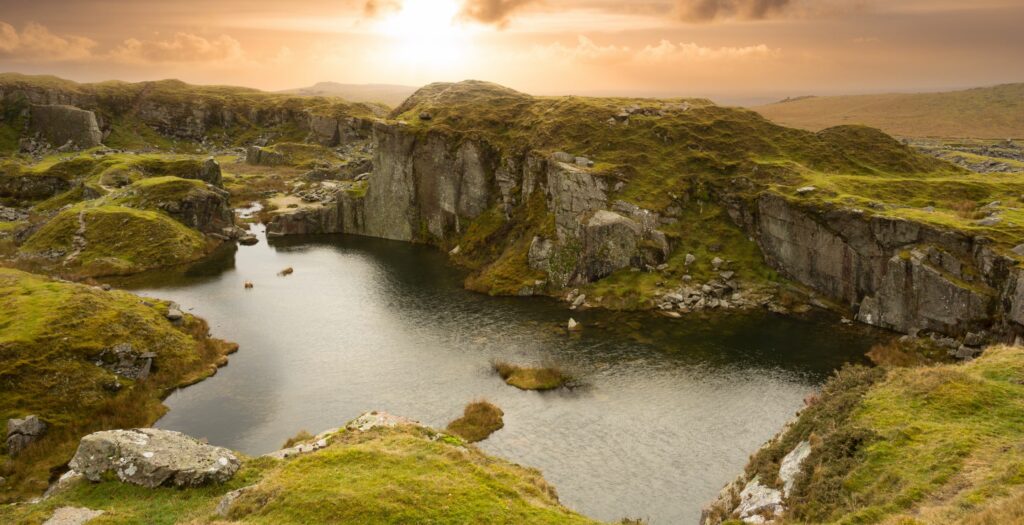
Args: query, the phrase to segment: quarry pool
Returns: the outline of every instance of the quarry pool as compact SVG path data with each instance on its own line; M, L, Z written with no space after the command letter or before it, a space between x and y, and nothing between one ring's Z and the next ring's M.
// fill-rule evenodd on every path
M802 406L803 398L844 362L859 362L875 336L861 328L841 325L834 319L798 320L765 313L670 319L644 314L568 310L566 305L548 299L487 297L462 290L462 274L448 265L445 256L433 248L350 236L289 238L267 241L260 230L260 244L228 251L185 271L150 274L117 284L142 294L170 299L209 321L213 335L239 343L242 349L215 377L171 395L165 403L172 409L156 426L177 430L253 455L273 451L302 428L314 433L341 425L368 410L386 410L443 429L470 401L486 398L505 411L505 427L478 445L489 453L541 470L568 507L598 519L643 518L654 524L697 523L701 507L742 470L749 455L774 434ZM526 363L558 363L581 380L583 387L548 393L525 392L506 385L490 369L495 359ZM570 335L563 329L570 315L585 324L582 333ZM295 274L280 278L276 273L291 266ZM253 281L254 289L243 290L243 281Z

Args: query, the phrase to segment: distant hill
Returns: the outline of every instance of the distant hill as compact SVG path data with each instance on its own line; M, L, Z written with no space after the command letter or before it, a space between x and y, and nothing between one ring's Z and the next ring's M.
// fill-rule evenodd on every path
M992 139L1024 138L1024 83L1020 83L941 93L895 94L818 97L799 97L772 104L752 108L767 118L781 124L816 131L836 125L859 124L879 128L893 135L912 137L972 138Z
M333 82L320 82L312 86L282 91L282 93L304 96L331 96L343 98L352 102L380 102L395 108L419 88L418 87L384 84L345 84Z

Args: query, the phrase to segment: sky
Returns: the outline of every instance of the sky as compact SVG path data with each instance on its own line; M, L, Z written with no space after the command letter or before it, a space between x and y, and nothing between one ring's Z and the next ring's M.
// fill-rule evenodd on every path
M421 85L434 81L487 80L533 94L701 96L732 103L766 102L789 96L946 90L1024 81L1024 0L285 0L32 0L0 0L0 71L55 75L84 82L114 79L135 81L177 78L191 83L240 85L275 91L325 82Z

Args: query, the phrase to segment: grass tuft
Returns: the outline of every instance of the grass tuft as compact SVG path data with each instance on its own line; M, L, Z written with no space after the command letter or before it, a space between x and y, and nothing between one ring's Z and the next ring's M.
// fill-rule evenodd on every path
M482 441L504 426L502 418L504 414L500 408L486 401L482 400L471 403L465 407L463 416L449 423L447 430L471 443Z

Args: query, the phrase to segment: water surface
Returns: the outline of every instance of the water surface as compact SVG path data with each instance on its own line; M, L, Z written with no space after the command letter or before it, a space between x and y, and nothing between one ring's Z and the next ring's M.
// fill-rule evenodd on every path
M563 303L540 298L493 298L462 290L463 274L447 265L444 255L428 247L349 236L293 238L268 242L262 235L260 245L229 250L185 272L150 274L121 284L143 294L174 300L209 321L214 335L240 343L241 351L213 378L173 394L166 403L172 410L157 424L251 454L271 452L302 428L315 433L341 425L365 411L386 410L441 428L460 415L465 403L485 397L505 410L505 427L480 444L485 451L543 471L567 506L600 520L642 517L656 524L696 523L702 506L741 471L749 455L791 418L806 396L842 363L861 360L872 338L865 330L827 321L797 320L765 313L667 319L647 314L625 314L600 311L570 312ZM489 370L495 358L524 363L556 363L571 371L586 386L552 393L522 392L506 385ZM570 314L586 326L581 334L569 336L563 328ZM296 272L281 278L276 273L289 265ZM254 281L255 289L243 290L245 280Z

